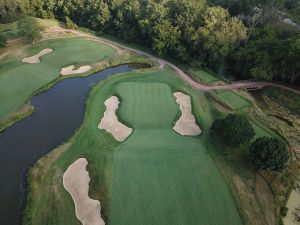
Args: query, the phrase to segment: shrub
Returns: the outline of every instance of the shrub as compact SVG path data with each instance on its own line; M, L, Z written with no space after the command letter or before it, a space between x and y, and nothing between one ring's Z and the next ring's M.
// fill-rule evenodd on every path
M265 137L261 137L254 141L251 145L249 151L249 156L251 161L255 167L256 169L263 170L269 169L270 170L279 171L285 168L287 162L289 157L289 153L285 144L281 141L275 138Z
M4 35L0 34L0 48L2 48L6 47L7 41L7 40Z
M41 38L41 32L43 31L43 27L38 23L36 19L30 17L26 17L26 18L20 20L17 25L18 31L20 35L25 37L33 43Z
M65 17L66 25L67 28L70 29L77 29L78 27L69 17Z
M251 124L247 119L245 116L239 115L229 114L225 119L217 120L214 121L211 128L210 129L213 136L215 136L227 145L233 147L237 147L241 145L242 144L248 143L251 141L255 134L255 132Z

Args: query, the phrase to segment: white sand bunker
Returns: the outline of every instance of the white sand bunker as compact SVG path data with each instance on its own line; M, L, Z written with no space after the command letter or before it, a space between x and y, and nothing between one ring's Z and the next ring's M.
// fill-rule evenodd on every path
M48 48L41 51L41 52L36 55L29 57L23 59L22 62L27 63L33 64L40 63L40 59L41 57L50 53L54 50L52 49Z
M173 93L176 98L176 102L179 104L181 111L181 116L173 128L176 132L182 135L196 136L197 135L201 134L201 130L197 124L196 123L194 115L192 113L192 109L191 100L190 96L184 94L180 92Z
M288 201L286 206L288 209L287 215L283 218L283 221L285 225L300 225L300 181L299 179L296 185L296 188L292 190Z
M82 66L75 70L75 66L73 65L69 66L64 68L62 68L61 73L61 75L67 76L65 75L81 74L87 72L91 69L91 66L88 65Z
M105 225L100 213L101 209L100 202L97 200L90 199L88 195L89 187L89 183L90 179L89 174L86 169L88 163L85 158L80 158L68 167L67 171L63 174L63 183L64 187L70 194L75 204L76 217L80 220L83 225Z
M116 112L119 106L119 101L117 97L113 96L111 97L105 101L106 110L102 119L98 127L100 129L104 129L108 132L112 134L117 141L123 141L132 133L132 129L119 122L119 121L116 115Z

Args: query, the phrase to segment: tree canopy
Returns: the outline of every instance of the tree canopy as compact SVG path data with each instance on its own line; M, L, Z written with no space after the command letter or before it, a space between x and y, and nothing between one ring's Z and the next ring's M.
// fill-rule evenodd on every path
M41 25L33 18L29 17L26 17L18 22L17 27L18 27L18 31L20 35L25 37L29 40L34 43L36 41L41 38L41 33L43 29Z
M216 137L225 144L232 147L237 147L241 145L242 144L248 143L252 140L255 135L255 132L251 124L245 116L233 114L229 114L225 119L218 119L214 121L210 129L212 135Z
M255 167L256 169L263 170L269 169L270 170L280 171L281 170L285 167L289 157L289 153L287 149L287 148L283 142L275 138L265 137L261 137L254 141L251 145L249 151L249 156L251 161Z

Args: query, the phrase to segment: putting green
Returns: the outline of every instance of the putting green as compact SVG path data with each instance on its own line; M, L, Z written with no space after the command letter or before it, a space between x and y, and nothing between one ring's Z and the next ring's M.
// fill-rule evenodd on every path
M171 128L178 111L178 107L169 86L159 83L128 82L120 84L117 88L117 93L122 99L119 114L123 121L134 127L133 135L116 149L113 160L112 173L112 189L109 221L110 225L136 225L151 225L155 224L172 225L241 225L242 223L230 192L217 168L208 154L206 148L199 138L183 137L175 133Z
M7 60L0 63L0 121L22 106L27 99L35 92L57 78L62 67L72 64L80 63L84 63L88 64L111 59L115 56L115 50L109 46L80 38L68 38L64 39L60 39L45 41L38 44L33 47L26 50L25 56L31 56L36 54L46 48L51 48L55 51L43 57L40 64L31 64L21 63L22 59L19 55L17 58Z

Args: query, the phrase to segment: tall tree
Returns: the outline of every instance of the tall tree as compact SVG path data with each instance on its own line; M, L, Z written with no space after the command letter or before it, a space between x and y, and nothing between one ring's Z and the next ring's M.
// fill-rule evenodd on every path
M218 119L214 121L210 129L212 135L217 137L218 138L224 143L229 146L233 147L237 147L242 144L244 144L250 142L253 138L255 134L255 132L251 124L247 119L246 117L241 115L229 114L225 119L221 119L221 120Z
M296 37L289 38L286 42L285 48L284 49L286 50L286 54L284 54L282 61L282 75L290 80L290 82L293 82L300 77L300 36L296 36Z
M285 167L289 157L289 153L287 149L287 148L283 142L277 139L268 137L261 137L254 141L251 145L249 149L249 156L251 161L256 168L256 169L263 170L267 169L272 170L278 171L283 169Z
M209 57L208 58L210 62L215 62L220 61L231 52L234 48L238 46L242 40L246 39L246 29L242 22L238 18L234 17L230 17L228 11L218 6L219 7L210 7L206 9L203 15L203 25L197 30L199 43L198 50L200 55L204 56L203 58Z

